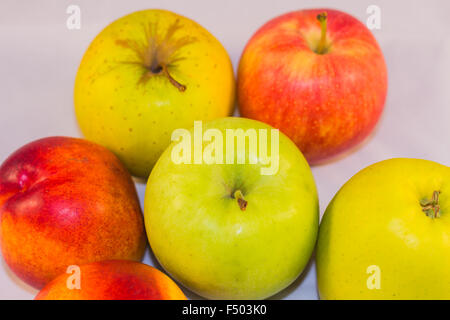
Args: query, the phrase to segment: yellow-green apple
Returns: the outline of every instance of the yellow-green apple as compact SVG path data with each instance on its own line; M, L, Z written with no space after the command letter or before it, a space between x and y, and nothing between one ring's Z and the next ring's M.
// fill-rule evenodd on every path
M14 273L27 283L37 288L41 288L48 282L60 274L64 273L69 265L82 264L96 261L114 259L137 260L141 259L146 243L143 220L135 188L130 175L115 155L103 147L81 139L62 137L49 137L32 142L24 146L11 155L0 167L0 243L3 257Z
M372 165L355 175L341 188L327 208L320 226L316 259L319 292L322 299L450 299L450 168L431 161L412 159L392 159Z
M309 164L318 164L329 160L359 144L371 133L378 121L384 107L387 90L387 72L385 62L379 46L370 31L360 21L345 13L328 9L315 9L292 12L273 19L260 28L249 41L241 57L238 72L238 97L241 115L265 122L279 129L292 139L302 151Z
M45 286L38 294L34 300L186 300L186 298L178 286L167 275L152 267L138 262L121 260L113 260L92 263L80 266L78 269L69 274L65 273L60 275Z
M214 299L259 299L268 297L280 291L294 281L302 271L307 263L314 247L318 228L318 201L314 180L308 164L295 144L277 130L261 122L242 118L224 118L197 125L190 131L184 130L162 155L155 166L149 178L146 191L144 215L147 233L153 251L161 265L178 281L201 296Z
M115 21L105 28L93 41L84 55L76 77L74 93L75 110L79 125L85 137L112 150L135 176L147 177L159 156L169 144L172 131L177 128L190 127L194 120L209 120L230 115L234 107L235 93L235 81L231 63L228 54L218 40L200 25L187 18L168 11L160 10L145 10L130 14Z

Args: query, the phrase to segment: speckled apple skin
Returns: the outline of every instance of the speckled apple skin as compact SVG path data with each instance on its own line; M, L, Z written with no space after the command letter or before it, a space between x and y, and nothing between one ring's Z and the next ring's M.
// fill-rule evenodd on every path
M387 92L387 70L384 58L377 42L371 33L360 21L345 13L329 9L317 9L292 12L273 19L260 28L249 41L242 55L238 70L238 97L241 115L250 118L265 122L281 130L296 143L310 164L319 164L330 160L361 143L374 129L383 111ZM314 52L312 44L319 42L321 32L317 14L327 11L327 38L331 46L326 54L321 55Z
M34 299L39 300L186 300L185 296L178 286L167 275L152 267L141 263L130 261L117 260L115 261L105 261L88 264L80 267L80 289L68 289L67 282L71 274L62 274L45 286Z
M105 148L81 139L62 137L51 137L35 141L24 146L11 155L0 167L0 241L2 254L7 264L15 274L27 283L37 288L41 288L58 275L65 272L68 265L79 265L96 261L116 259L141 260L146 245L142 215L135 188L129 173L115 156Z
M115 153L133 175L147 178L159 157L171 142L171 134L175 129L192 127L195 120L205 121L225 117L233 113L235 101L235 82L232 64L227 52L218 40L204 28L192 20L169 11L152 9L134 12L116 20L99 33L92 42L84 55L77 73L74 89L74 103L76 115L82 133L89 140L99 143ZM175 79L187 88L181 93L163 74L155 75L150 73L147 58L156 42L161 49L155 55L169 63L168 68ZM162 40L154 42L156 34Z

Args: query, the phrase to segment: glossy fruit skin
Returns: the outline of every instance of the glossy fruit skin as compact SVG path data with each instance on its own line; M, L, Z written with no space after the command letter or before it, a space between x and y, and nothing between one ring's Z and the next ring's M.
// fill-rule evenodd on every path
M360 144L372 132L382 113L387 92L387 69L382 53L374 37L362 23L348 14L330 9L316 9L292 12L278 17L268 22L257 31L249 41L241 57L238 72L238 97L241 116L262 121L278 128L294 141L301 150L310 165L319 164L330 160ZM331 47L326 54L318 54L312 50L320 38L320 26L316 15L325 11L328 15L327 37Z
M349 180L340 190L329 205L321 222L317 248L316 259L319 292L322 299L450 299L450 200L450 168L431 161L412 159L391 159L374 164L361 171ZM430 199L434 191L441 191L439 202L441 209L441 217L432 219L423 212L420 203L421 199ZM380 271L380 289L368 289L367 280L374 273L367 274L367 268L372 265L378 266Z
M75 111L81 130L86 138L105 146L116 154L133 175L147 178L153 166L166 147L170 144L172 131L179 128L190 128L195 120L209 120L230 115L233 111L235 98L235 83L233 70L229 56L218 40L205 29L192 20L168 11L160 10L145 10L130 14L115 21L105 28L93 41L84 55L77 74L74 93ZM145 37L156 29L159 37L164 37L168 32L172 34L167 42L167 51L174 51L168 59L172 61L168 67L171 74L177 81L186 86L186 90L182 93L163 74L153 75L143 61L149 43Z
M186 300L186 298L178 286L166 275L153 267L138 262L121 260L113 260L111 261L102 261L84 265L80 267L80 289L68 288L66 283L71 274L62 274L45 286L38 294L34 300Z
M280 133L279 144L279 171L274 175L260 175L260 165L242 164L175 164L171 159L173 144L166 150L158 161L149 178L146 191L144 215L147 234L153 251L159 262L172 277L197 294L210 299L261 299L266 298L282 290L295 280L307 264L315 245L319 219L317 194L313 177L307 163L298 149L287 137ZM241 118L224 118L203 124L203 129L216 128L225 134L225 129L274 129L258 121ZM231 195L237 188L241 190L249 204L243 212Z
M58 275L65 272L69 265L112 259L141 260L146 244L142 215L134 185L129 174L117 158L105 148L81 139L62 137L49 137L32 142L24 146L11 155L0 167L0 241L3 258L14 273L24 281L37 288L41 288Z

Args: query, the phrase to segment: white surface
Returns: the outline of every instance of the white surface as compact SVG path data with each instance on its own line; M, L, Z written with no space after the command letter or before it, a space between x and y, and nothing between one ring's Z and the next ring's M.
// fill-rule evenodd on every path
M389 91L385 112L373 137L357 151L336 162L313 168L318 188L322 213L333 196L348 179L362 168L377 161L395 157L414 157L432 160L445 164L450 164L450 151L446 142L450 136L450 35L450 21L448 17L450 2L441 0L354 1L260 0L244 1L178 0L78 1L48 0L34 1L0 0L0 162L22 145L38 138L55 135L80 136L74 115L72 98L74 78L83 53L96 34L111 21L133 11L150 8L165 8L193 19L205 27L219 39L230 54L235 70L244 46L253 33L265 22L282 13L303 8L330 7L346 11L363 21L367 19L366 8L373 4L381 7L382 29L373 31L382 48L387 62L389 75ZM9 271L2 260L0 264L0 299L32 299L37 292L20 281ZM273 298L300 299L317 299L314 267L310 267L294 284ZM68 30L66 26L66 9L71 3L81 6L81 30ZM137 188L142 202L145 186L138 182ZM154 264L148 252L143 262Z

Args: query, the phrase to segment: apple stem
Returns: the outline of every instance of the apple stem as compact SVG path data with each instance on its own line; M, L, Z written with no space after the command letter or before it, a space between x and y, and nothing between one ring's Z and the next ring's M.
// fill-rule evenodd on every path
M166 65L165 64L162 68L162 70L165 75L169 79L170 83L176 87L180 92L184 92L186 90L186 86L178 82L172 77L168 71L168 69Z
M439 196L441 192L439 191L434 191L431 200L425 199L421 199L420 204L422 207L422 211L429 217L433 219L435 218L439 218L440 216Z
M321 38L319 42L318 46L316 49L316 53L318 54L322 54L326 53L326 47L327 27L327 12L323 12L317 15L317 19L319 20L321 28Z
M244 198L243 194L242 194L241 190L237 190L236 192L235 190L233 197L236 199L239 206L242 211L245 211L248 203Z

